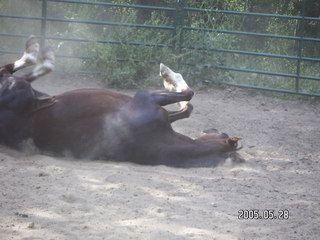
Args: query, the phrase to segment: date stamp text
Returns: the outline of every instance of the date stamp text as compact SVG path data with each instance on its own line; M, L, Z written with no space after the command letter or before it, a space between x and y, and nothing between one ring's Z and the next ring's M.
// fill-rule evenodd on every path
M289 210L285 209L276 210L270 209L263 210L253 209L243 209L245 210L240 209L238 212L238 219L243 220L288 220L290 215L289 212Z

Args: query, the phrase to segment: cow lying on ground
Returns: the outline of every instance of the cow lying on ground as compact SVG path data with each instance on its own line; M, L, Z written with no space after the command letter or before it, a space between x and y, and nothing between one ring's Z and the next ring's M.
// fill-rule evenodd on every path
M54 53L49 49L39 52L39 46L34 37L30 37L27 41L25 53L22 58L11 64L6 65L0 68L0 81L1 85L0 94L0 143L16 148L25 140L31 138L39 149L43 152L62 155L69 154L78 158L106 159L116 161L128 161L141 164L156 165L161 164L180 167L199 166L214 166L238 149L238 137L230 137L226 134L215 131L209 131L197 139L192 139L173 130L171 123L180 119L189 117L193 108L189 102L193 95L193 91L187 85L182 76L160 63L160 74L163 78L167 90L159 91L150 91L138 90L133 97L102 89L81 89L66 92L56 96L49 96L32 88L31 82L52 70L54 65ZM19 69L35 64L38 58L38 64L30 74L19 77L12 75ZM168 111L162 107L173 103L180 103L180 111Z

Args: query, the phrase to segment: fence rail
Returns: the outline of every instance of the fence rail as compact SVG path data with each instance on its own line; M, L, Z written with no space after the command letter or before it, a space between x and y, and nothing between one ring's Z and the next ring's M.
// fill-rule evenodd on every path
M301 80L320 81L320 77L317 75L313 76L301 75L301 65L304 61L316 64L320 64L320 58L302 56L302 50L303 44L307 41L314 43L320 43L320 39L311 37L301 36L280 35L274 34L239 31L206 27L200 27L186 26L184 23L184 18L187 12L228 14L271 18L275 18L300 21L303 27L306 21L320 22L320 18L310 17L304 16L305 0L302 5L301 16L292 16L262 13L242 12L224 10L206 9L185 7L185 0L176 1L175 7L163 7L129 4L121 4L108 2L77 0L42 0L42 11L41 16L36 16L16 15L8 13L4 14L0 14L0 18L7 19L16 19L37 21L41 23L40 34L37 36L44 40L53 40L79 42L93 42L107 44L125 44L135 46L177 48L181 51L187 49L202 51L222 52L220 53L254 56L268 58L272 58L296 61L296 73L294 74L258 70L254 69L219 65L210 62L209 67L211 68L234 72L239 72L254 73L260 75L268 75L295 79L295 89L280 89L269 87L251 85L240 83L234 83L223 81L220 83L228 85L272 91L312 96L320 96L320 85L317 92L305 92L300 89L300 84ZM173 13L174 17L174 23L170 25L149 25L137 23L132 23L105 21L98 21L79 19L72 19L52 17L47 16L48 2L57 2L63 4L76 4L98 6L128 8L153 10L156 11L167 11ZM73 23L134 28L158 29L172 32L176 40L175 42L160 43L132 41L126 42L121 40L68 37L52 36L47 33L47 24L51 22L64 23ZM287 55L256 51L237 50L224 48L213 48L194 46L188 46L184 44L184 34L191 31L200 32L209 32L265 38L271 38L288 40L297 42L298 47L296 55ZM12 32L2 32L0 29L0 38L4 37L25 38L29 35ZM92 58L92 56L82 56L58 54L57 57L87 60ZM0 54L18 54L19 52L8 49L0 49ZM115 56L113 60L122 61L127 61L123 58L118 58ZM191 62L189 63L181 63L193 66L198 64ZM103 73L95 72L99 74Z

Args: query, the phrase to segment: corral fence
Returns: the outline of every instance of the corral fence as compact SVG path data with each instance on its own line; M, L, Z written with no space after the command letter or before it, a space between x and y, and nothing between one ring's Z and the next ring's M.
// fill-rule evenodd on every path
M306 0L302 1L299 15L293 16L264 13L234 11L217 9L188 7L187 0L176 0L172 6L168 7L118 3L101 1L69 0L20 0L21 7L18 0L10 0L12 4L16 4L16 8L12 8L12 11L0 11L1 26L0 31L0 55L12 55L21 54L19 49L5 43L19 39L22 43L30 34L34 34L42 39L43 43L47 41L56 42L58 46L66 42L72 45L77 43L104 44L149 47L170 48L175 52L180 53L187 50L197 51L201 54L219 54L230 55L229 59L236 58L238 62L245 62L245 58L252 57L251 64L247 65L235 64L231 61L204 62L201 66L223 72L233 74L232 78L220 78L217 82L227 85L311 96L320 96L320 60L319 51L309 56L303 47L312 45L320 50L320 38L307 36L303 28L309 24L320 26L320 18L305 16L305 10L308 6ZM105 8L115 7L119 8L152 11L168 12L172 19L166 24L152 24L117 21L68 18L64 16L52 16L52 3L66 8L72 5ZM209 14L223 16L255 17L262 19L273 19L292 22L299 27L299 31L291 34L283 34L268 32L243 31L235 29L226 29L215 24L193 26L192 18L204 16L211 16ZM72 24L95 26L99 26L105 29L109 27L124 28L150 29L169 32L173 37L166 42L130 41L118 39L103 39L92 36L80 37L72 33L68 34L68 27ZM212 33L221 36L247 37L247 41L263 39L270 41L276 40L289 42L294 47L293 51L276 53L257 48L253 50L239 49L221 44L217 47L214 41L210 44L201 45L185 42L185 36L198 33ZM291 72L281 72L276 67L274 71L270 70L256 69L252 62L260 63L265 61L274 62L276 66L279 61L289 63ZM94 56L86 55L80 55L76 52L57 52L57 59L76 59L82 61L90 60ZM64 35L50 30L53 24L64 26ZM200 62L193 62L191 58L188 62L182 60L179 64L197 68ZM276 87L278 79L283 79L291 84L284 84L285 87ZM29 24L33 27L8 27L11 21L17 25ZM260 78L265 79L263 83L243 80L249 78ZM32 4L33 11L24 10L24 4ZM81 73L96 74L105 74L98 71L81 71ZM113 61L126 61L127 59L114 56ZM268 85L268 79L272 79L272 84ZM159 59L154 59L154 62L159 62Z

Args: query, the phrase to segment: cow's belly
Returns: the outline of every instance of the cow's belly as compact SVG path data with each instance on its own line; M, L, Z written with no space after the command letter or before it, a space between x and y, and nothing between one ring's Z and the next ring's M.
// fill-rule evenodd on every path
M70 154L75 157L86 158L99 158L112 153L112 147L109 152L108 142L112 140L113 132L109 129L110 124L105 123L107 119L113 119L123 104L131 99L124 95L115 95L111 92L102 90L78 90L65 93L56 97L57 102L52 106L35 113L33 120L33 138L36 145L40 150L57 154Z

